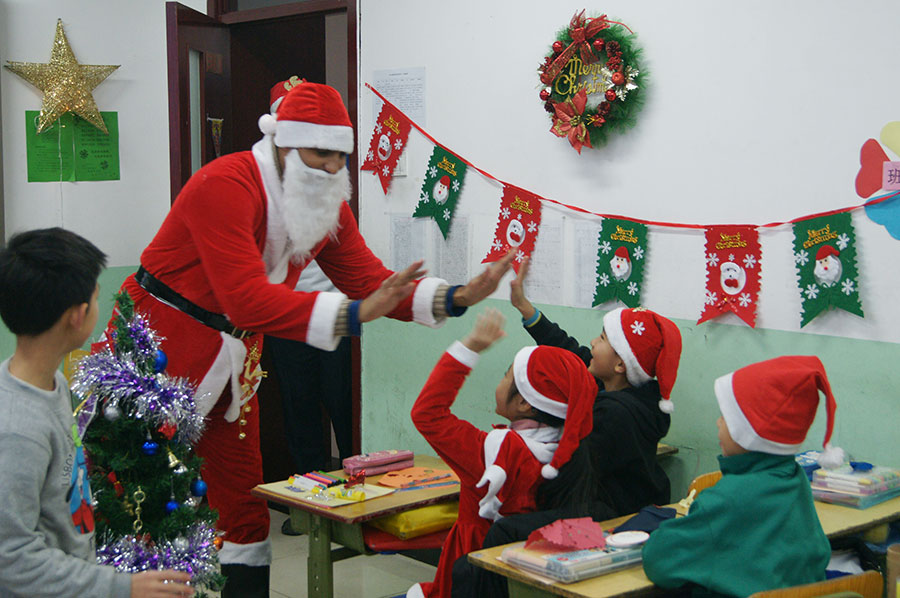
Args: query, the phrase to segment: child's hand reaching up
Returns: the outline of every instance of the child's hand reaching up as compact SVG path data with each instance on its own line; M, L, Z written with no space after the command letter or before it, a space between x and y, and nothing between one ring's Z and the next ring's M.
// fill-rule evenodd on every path
M475 325L472 330L461 342L469 349L479 354L506 335L503 329L505 322L504 316L497 309L489 308L479 315Z
M521 264L517 275L510 283L510 300L512 305L519 311L522 316L523 320L528 320L535 314L536 310L524 294L524 282L527 275L530 262L530 258L525 258Z

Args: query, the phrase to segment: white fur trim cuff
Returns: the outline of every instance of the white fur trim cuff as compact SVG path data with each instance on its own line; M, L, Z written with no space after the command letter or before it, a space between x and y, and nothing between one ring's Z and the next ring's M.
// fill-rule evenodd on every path
M607 339L612 347L625 364L627 381L633 386L639 386L648 382L652 379L643 369L633 352L625 336L621 321L621 315L625 308L618 308L605 314L603 321Z
M352 127L336 125L323 125L300 121L278 120L274 140L276 146L283 148L313 148L351 153L354 148L354 136Z
M502 517L499 512L502 506L502 502L496 496L505 483L507 476L506 472L500 467L496 465L491 465L485 469L484 474L476 485L476 488L480 488L487 484L488 488L486 493L479 501L479 515L483 518L495 521Z
M319 292L317 296L311 313L305 342L310 345L319 349L330 351L335 351L341 338L334 335L335 325L340 307L346 298L345 294L333 292Z
M474 369L475 365L477 365L479 358L479 354L469 349L461 341L455 341L447 350L448 354L460 363L470 369Z
M440 327L444 324L444 320L439 321L435 319L433 311L434 297L439 286L449 284L440 278L430 277L426 277L421 280L416 287L413 297L412 310L413 321L417 323L425 325L432 328L436 328Z
M529 404L538 409L561 419L566 419L567 405L558 401L553 400L536 390L528 378L527 373L528 360L537 347L527 347L520 350L515 356L513 367L514 378L518 391Z
M749 451L756 451L779 455L793 455L800 451L801 444L784 444L768 440L759 436L748 420L738 404L733 388L733 372L717 379L714 384L714 391L723 417L731 437L737 444Z
M223 542L222 548L218 551L218 557L221 564L237 564L251 566L266 566L271 564L272 560L272 551L270 539L259 542L244 544L239 544L227 541Z

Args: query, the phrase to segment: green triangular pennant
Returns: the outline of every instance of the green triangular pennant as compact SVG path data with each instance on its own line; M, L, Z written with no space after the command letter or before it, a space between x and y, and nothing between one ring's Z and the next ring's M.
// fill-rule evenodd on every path
M801 328L807 324L821 313L831 307L839 308L863 317L859 293L856 241L850 212L835 214L801 221L794 224L794 261L799 277L798 281L802 304Z
M438 225L444 238L448 236L452 219L463 184L467 166L460 158L439 146L435 146L426 170L424 182L420 192L419 201L414 213L413 217L432 217Z
M623 219L604 218L599 237L597 283L593 306L617 299L629 307L638 307L640 304L647 248L647 225Z

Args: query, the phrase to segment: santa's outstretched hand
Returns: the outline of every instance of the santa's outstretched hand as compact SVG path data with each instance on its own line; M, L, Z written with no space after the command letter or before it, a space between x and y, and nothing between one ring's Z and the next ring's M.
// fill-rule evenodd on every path
M418 260L400 272L395 272L381 283L380 287L360 303L358 315L360 323L368 322L390 313L396 306L413 292L415 288L414 281L425 275L427 271L421 268L425 260Z
M462 344L475 353L479 353L485 350L499 340L506 336L504 329L505 319L503 315L497 310L493 308L489 308L482 312L478 317L475 325L466 337L461 340Z
M524 284L528 271L530 262L530 258L525 258L521 264L517 275L510 283L510 302L520 313L525 321L534 316L536 309L526 297L524 291Z
M496 290L501 279L510 268L516 253L516 248L511 248L509 252L501 259L488 265L483 272L458 289L453 296L453 305L460 307L468 307L476 304L490 295Z

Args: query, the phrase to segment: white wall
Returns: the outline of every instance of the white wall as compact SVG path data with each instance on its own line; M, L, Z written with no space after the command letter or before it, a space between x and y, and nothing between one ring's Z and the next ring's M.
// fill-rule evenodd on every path
M3 195L7 235L31 228L62 226L94 240L110 257L110 266L136 265L141 251L149 243L170 206L165 8L164 0L77 0L1 0L0 5L0 61L49 62L57 18L61 18L76 59L82 64L121 64L120 68L93 91L99 110L118 112L121 180L104 182L27 183L23 112L41 109L41 94L36 88L5 69L0 69L0 105L2 109ZM206 0L182 0L182 4L205 13Z
M374 96L363 86L377 69L426 67L427 130L445 146L499 178L545 196L594 211L660 221L717 224L781 221L862 202L854 190L860 145L892 120L900 120L900 79L894 76L900 4L894 0L820 0L724 2L714 0L642 1L609 0L596 7L637 32L649 81L648 101L635 129L599 150L584 150L581 156L548 132L550 123L537 96L539 87L536 69L557 33L584 4L570 1L542 2L459 0L450 4L417 0L360 0L360 65L359 142L364 152L372 132ZM900 343L900 319L894 316L900 271L896 266L898 244L859 210L852 216L858 237L864 319L834 310L817 318L802 331ZM652 228L643 304L675 318L697 320L702 308L705 274L702 233ZM361 173L361 226L375 253L391 264L391 218L412 215L432 145L414 130L407 153L409 177L398 179L386 198L372 173ZM757 327L798 331L800 306L791 256L792 231L787 227L762 233L764 266ZM470 170L456 215L468 217L468 253L459 256L472 274L481 270L496 221L500 188ZM565 219L564 295L551 303L588 307L574 293L579 276L574 263L574 222L593 221L545 206L544 221ZM427 236L421 245L433 270L440 270L434 224L413 227Z

